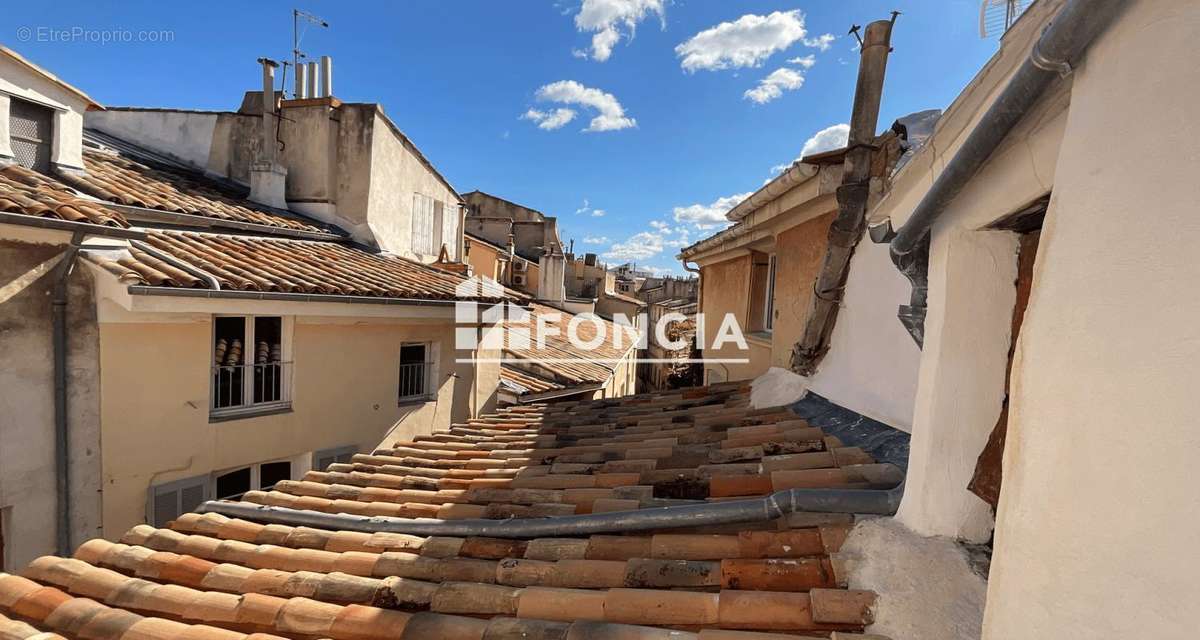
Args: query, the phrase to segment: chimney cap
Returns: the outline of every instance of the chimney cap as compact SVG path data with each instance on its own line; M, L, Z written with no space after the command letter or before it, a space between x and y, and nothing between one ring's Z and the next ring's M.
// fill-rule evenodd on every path
M261 57L257 59L257 63L268 65L273 68L278 67L279 63L278 62L266 57Z

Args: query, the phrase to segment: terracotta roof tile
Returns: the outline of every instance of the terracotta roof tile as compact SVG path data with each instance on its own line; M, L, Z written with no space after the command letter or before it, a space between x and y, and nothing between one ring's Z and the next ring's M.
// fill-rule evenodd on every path
M82 192L104 201L149 209L305 231L328 231L324 227L295 216L290 216L247 200L245 192L207 178L197 172L189 172L178 168L147 164L110 150L103 151L85 148L83 156L86 173L61 173L61 180Z
M631 534L507 539L339 531L250 522L213 513L181 515L167 530L139 524L115 543L95 539L80 546L73 559L43 557L30 565L22 578L0 575L0 616L69 636L129 638L153 637L242 638L249 632L342 640L527 637L578 640L649 639L778 640L862 629L872 622L873 593L841 589L839 550L850 526L835 518L778 521ZM716 478L773 478L771 473L745 474L746 465L762 465L770 445L799 427L790 411L750 411L744 386L724 385L705 389L505 409L375 451L244 497L248 501L334 512L378 513L406 517L528 517L547 507L570 513L598 510L608 500L630 509L701 500L722 499L706 492ZM862 471L865 454L835 455L819 435L813 442L824 458L806 458L815 470L839 472L812 481L884 483L888 474ZM606 472L607 458L660 449L653 461L699 462L698 466ZM732 456L709 456L729 439L766 438ZM451 479L465 488L438 488Z
M208 288L208 281L193 274L201 271L215 278L224 290L377 297L381 298L453 300L462 278L392 255L371 253L336 242L174 231L150 231L144 245L136 241L128 254L115 259L106 252L88 256L127 284L179 288ZM140 247L148 247L188 266L190 270L164 262Z
M120 228L128 228L129 224L121 214L105 207L100 203L80 197L68 187L55 179L16 164L0 167L0 211L12 213Z

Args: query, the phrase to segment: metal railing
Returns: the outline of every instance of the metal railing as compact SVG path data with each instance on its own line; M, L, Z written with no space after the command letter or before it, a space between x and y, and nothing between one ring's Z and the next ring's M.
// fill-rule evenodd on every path
M210 409L215 412L267 405L287 405L290 401L292 362L267 362L269 363L213 366L210 396Z
M428 381L430 368L432 363L428 362L414 363L401 364L399 368L399 379L398 400L404 402L425 399L430 395Z

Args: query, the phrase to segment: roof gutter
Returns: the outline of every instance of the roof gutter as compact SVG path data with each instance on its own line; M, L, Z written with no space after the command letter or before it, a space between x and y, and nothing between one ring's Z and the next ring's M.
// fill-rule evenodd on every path
M146 239L146 233L137 230L86 223L7 212L0 212L0 224L6 224L72 232L81 232L86 235L130 239Z
M217 219L201 215L170 212L97 200L97 203L124 214L127 218L135 221L209 229L225 229L254 232L275 236L312 240L331 241L346 241L350 239L347 235L334 233L311 231L287 227L282 227L231 220Z
M911 305L900 306L899 317L919 345L923 344L923 329L926 311L929 232L952 201L957 197L1001 143L1055 80L1070 74L1094 39L1108 26L1126 3L1122 0L1070 0L1047 26L1007 85L975 126L952 160L948 163L900 230L893 234L890 219L871 229L872 240L889 243L893 263L914 284Z
M435 299L381 298L382 297L323 294L311 294L230 290L226 289L218 290L174 288L139 285L130 285L127 291L132 295L221 299L260 300L388 305L409 306L436 306L443 307L452 306L461 301L457 299Z
M771 521L795 513L811 512L892 515L897 511L905 487L902 480L890 489L793 489L780 491L761 498L725 501L596 514L500 520L478 519L448 520L333 514L240 502L207 501L196 510L200 513L212 513L259 522L368 533L383 532L428 536L523 538L577 536ZM896 475L903 476L903 472L893 466Z
M739 221L757 209L776 199L794 187L809 180L818 174L820 166L799 161L793 164L779 176L772 180L727 212L726 218L732 221Z

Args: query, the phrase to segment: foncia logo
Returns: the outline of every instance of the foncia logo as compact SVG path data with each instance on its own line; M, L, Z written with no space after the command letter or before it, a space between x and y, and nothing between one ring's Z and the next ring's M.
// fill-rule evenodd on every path
M543 305L524 305L507 293L504 286L487 277L473 276L457 284L455 310L456 332L455 345L459 353L458 362L511 362L516 360L530 363L548 365L582 362L615 364L624 360L630 349L646 349L652 334L656 345L671 351L691 349L691 341L672 328L693 318L675 312L663 314L650 328L646 313L631 318L619 312L609 321L593 313L565 313ZM726 313L710 343L705 346L706 352L720 353L721 357L697 358L638 358L636 362L681 362L748 363L748 346L735 315ZM705 336L703 314L695 314L696 336Z

